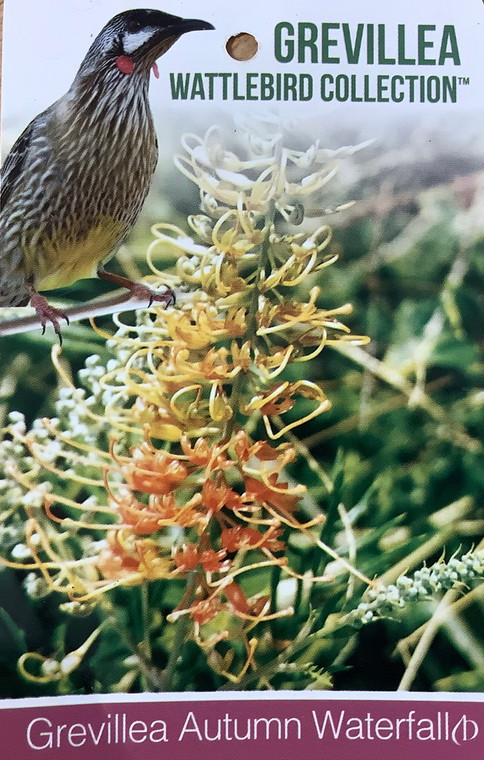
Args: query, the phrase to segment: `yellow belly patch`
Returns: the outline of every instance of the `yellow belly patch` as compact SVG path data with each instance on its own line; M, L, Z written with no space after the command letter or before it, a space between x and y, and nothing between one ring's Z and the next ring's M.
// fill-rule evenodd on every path
M74 240L64 236L54 241L44 239L25 257L26 269L28 276L33 276L35 288L39 290L48 290L68 286L78 280L95 276L100 263L109 258L123 236L125 229L124 225L111 219L104 219L91 229L87 236Z

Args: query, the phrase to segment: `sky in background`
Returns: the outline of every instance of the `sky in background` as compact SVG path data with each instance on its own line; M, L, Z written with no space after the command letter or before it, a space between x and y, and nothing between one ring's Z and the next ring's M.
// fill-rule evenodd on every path
M406 0L405 4L394 4L384 0L340 0L331 3L325 0L299 0L266 2L251 0L235 3L225 0L164 0L159 5L148 0L146 4L186 17L203 18L217 27L215 32L195 32L182 37L159 63L161 78L151 83L151 102L156 115L170 103L168 71L189 71L214 72L237 71L308 71L317 76L323 65L276 64L273 49L273 33L275 24L280 20L321 22L325 21L399 24L404 23L414 30L417 23L456 24L463 60L460 73L471 79L471 86L462 89L460 96L463 107L482 102L484 89L484 67L482 61L484 38L484 5L481 0ZM130 7L143 7L144 3L137 3L132 0L5 0L4 39L3 122L8 138L11 131L19 132L34 116L49 105L67 90L87 49L104 24L115 14ZM225 51L225 40L242 31L253 32L260 44L259 54L250 62L234 62ZM238 107L237 103L218 103L229 110ZM432 73L427 66L424 74L445 72L434 68Z
M69 88L81 61L95 36L112 16L131 7L158 7L150 3L138 3L127 0L15 0L5 0L4 39L4 75L2 92L3 120L22 118L24 122L49 105ZM196 38L208 33L199 32L183 37L170 52L171 64L176 68L188 65L196 67L202 55L206 55L206 41ZM164 4L162 9L186 17L202 18L210 22L214 14L203 10L203 4L184 0ZM211 47L219 47L219 56L229 58L223 49L223 43L219 36L217 41L212 40Z

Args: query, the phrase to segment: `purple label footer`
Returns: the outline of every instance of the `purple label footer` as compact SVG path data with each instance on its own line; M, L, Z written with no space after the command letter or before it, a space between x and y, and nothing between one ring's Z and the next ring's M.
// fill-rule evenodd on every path
M258 758L265 760L293 760L298 756L308 760L443 760L484 760L484 695L468 699L443 696L424 698L386 696L341 698L336 695L285 694L220 695L143 695L139 698L106 696L81 699L0 701L1 758L52 760L112 759L147 760L165 758L172 760L216 760Z

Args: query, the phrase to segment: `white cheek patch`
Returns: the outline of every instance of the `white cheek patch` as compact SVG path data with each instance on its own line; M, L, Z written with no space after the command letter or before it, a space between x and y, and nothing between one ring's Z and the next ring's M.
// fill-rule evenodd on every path
M151 27L152 28L146 28L137 32L129 33L125 33L123 40L123 46L125 54L129 55L133 53L141 47L152 38L159 29Z

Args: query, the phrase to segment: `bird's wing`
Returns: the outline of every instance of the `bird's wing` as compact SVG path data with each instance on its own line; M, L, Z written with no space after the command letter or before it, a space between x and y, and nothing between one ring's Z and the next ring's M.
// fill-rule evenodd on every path
M35 126L35 118L26 128L16 141L6 158L1 170L1 207L4 207L17 180L21 173L28 152Z

